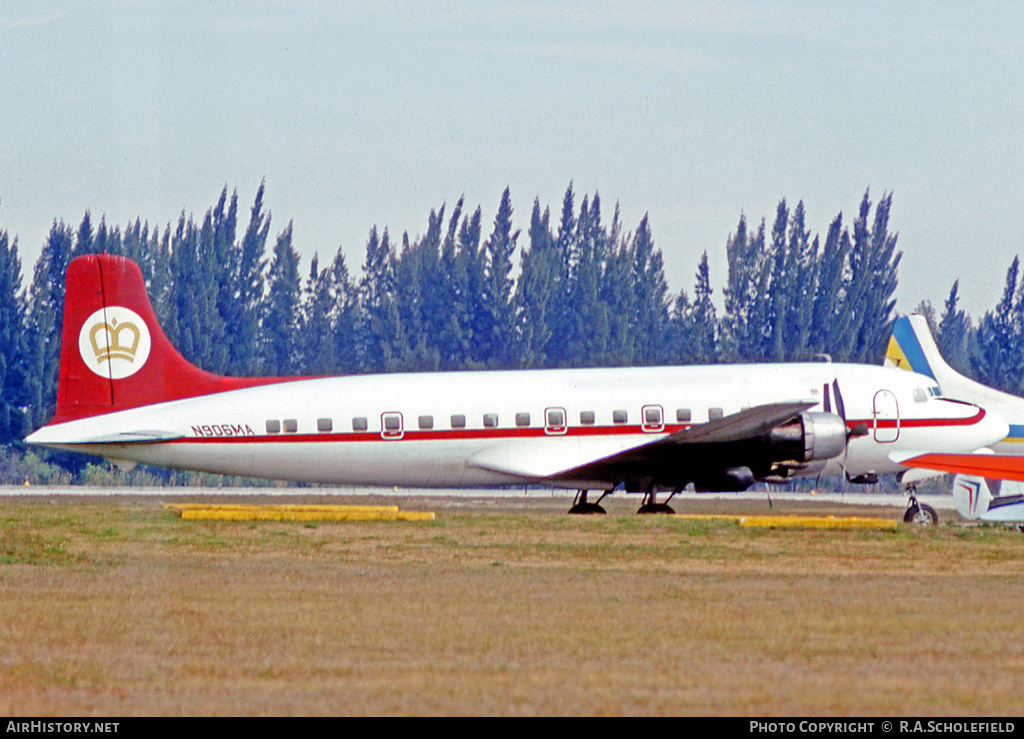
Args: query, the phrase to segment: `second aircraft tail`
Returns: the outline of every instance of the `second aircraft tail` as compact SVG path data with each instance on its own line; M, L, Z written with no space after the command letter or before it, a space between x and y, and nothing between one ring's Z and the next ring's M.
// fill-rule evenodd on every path
M986 407L1024 404L1024 399L990 388L960 374L950 367L942 357L924 316L917 314L899 317L894 324L886 353L885 364L923 374L935 380L944 396Z

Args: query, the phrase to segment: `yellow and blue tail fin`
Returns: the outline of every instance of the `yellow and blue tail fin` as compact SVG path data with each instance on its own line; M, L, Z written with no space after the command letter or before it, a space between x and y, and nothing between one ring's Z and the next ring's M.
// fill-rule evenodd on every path
M888 345L885 360L886 366L891 366L916 372L927 376L934 380L939 381L929 362L924 349L916 331L912 318L919 320L923 325L930 343L934 345L926 320L921 316L901 316L895 321Z

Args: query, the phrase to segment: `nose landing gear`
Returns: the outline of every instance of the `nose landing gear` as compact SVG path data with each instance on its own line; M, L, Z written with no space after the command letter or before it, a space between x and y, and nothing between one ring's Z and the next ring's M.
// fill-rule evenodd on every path
M907 524L911 524L925 526L933 526L938 524L938 516L934 508L927 504L921 503L917 500L915 487L911 486L908 489L910 495L909 502L910 504L904 515L903 522Z

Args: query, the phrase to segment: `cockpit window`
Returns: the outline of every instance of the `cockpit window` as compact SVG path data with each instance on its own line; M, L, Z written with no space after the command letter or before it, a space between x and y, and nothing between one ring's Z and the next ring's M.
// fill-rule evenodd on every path
M915 402L922 403L926 402L928 399L928 395L924 388L915 388L913 392L913 398Z

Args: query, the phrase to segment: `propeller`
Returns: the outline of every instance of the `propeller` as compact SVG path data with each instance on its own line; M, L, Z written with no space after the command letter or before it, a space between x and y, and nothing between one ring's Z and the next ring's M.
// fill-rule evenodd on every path
M844 482L844 493L846 489L846 484L851 481L847 470L847 466L850 440L868 435L868 425L865 421L860 423L851 428L848 427L845 405L838 380L838 377L832 381L833 394L835 401L836 411L847 427L843 456L841 463L841 468L843 472ZM828 393L825 393L826 401L828 400Z

